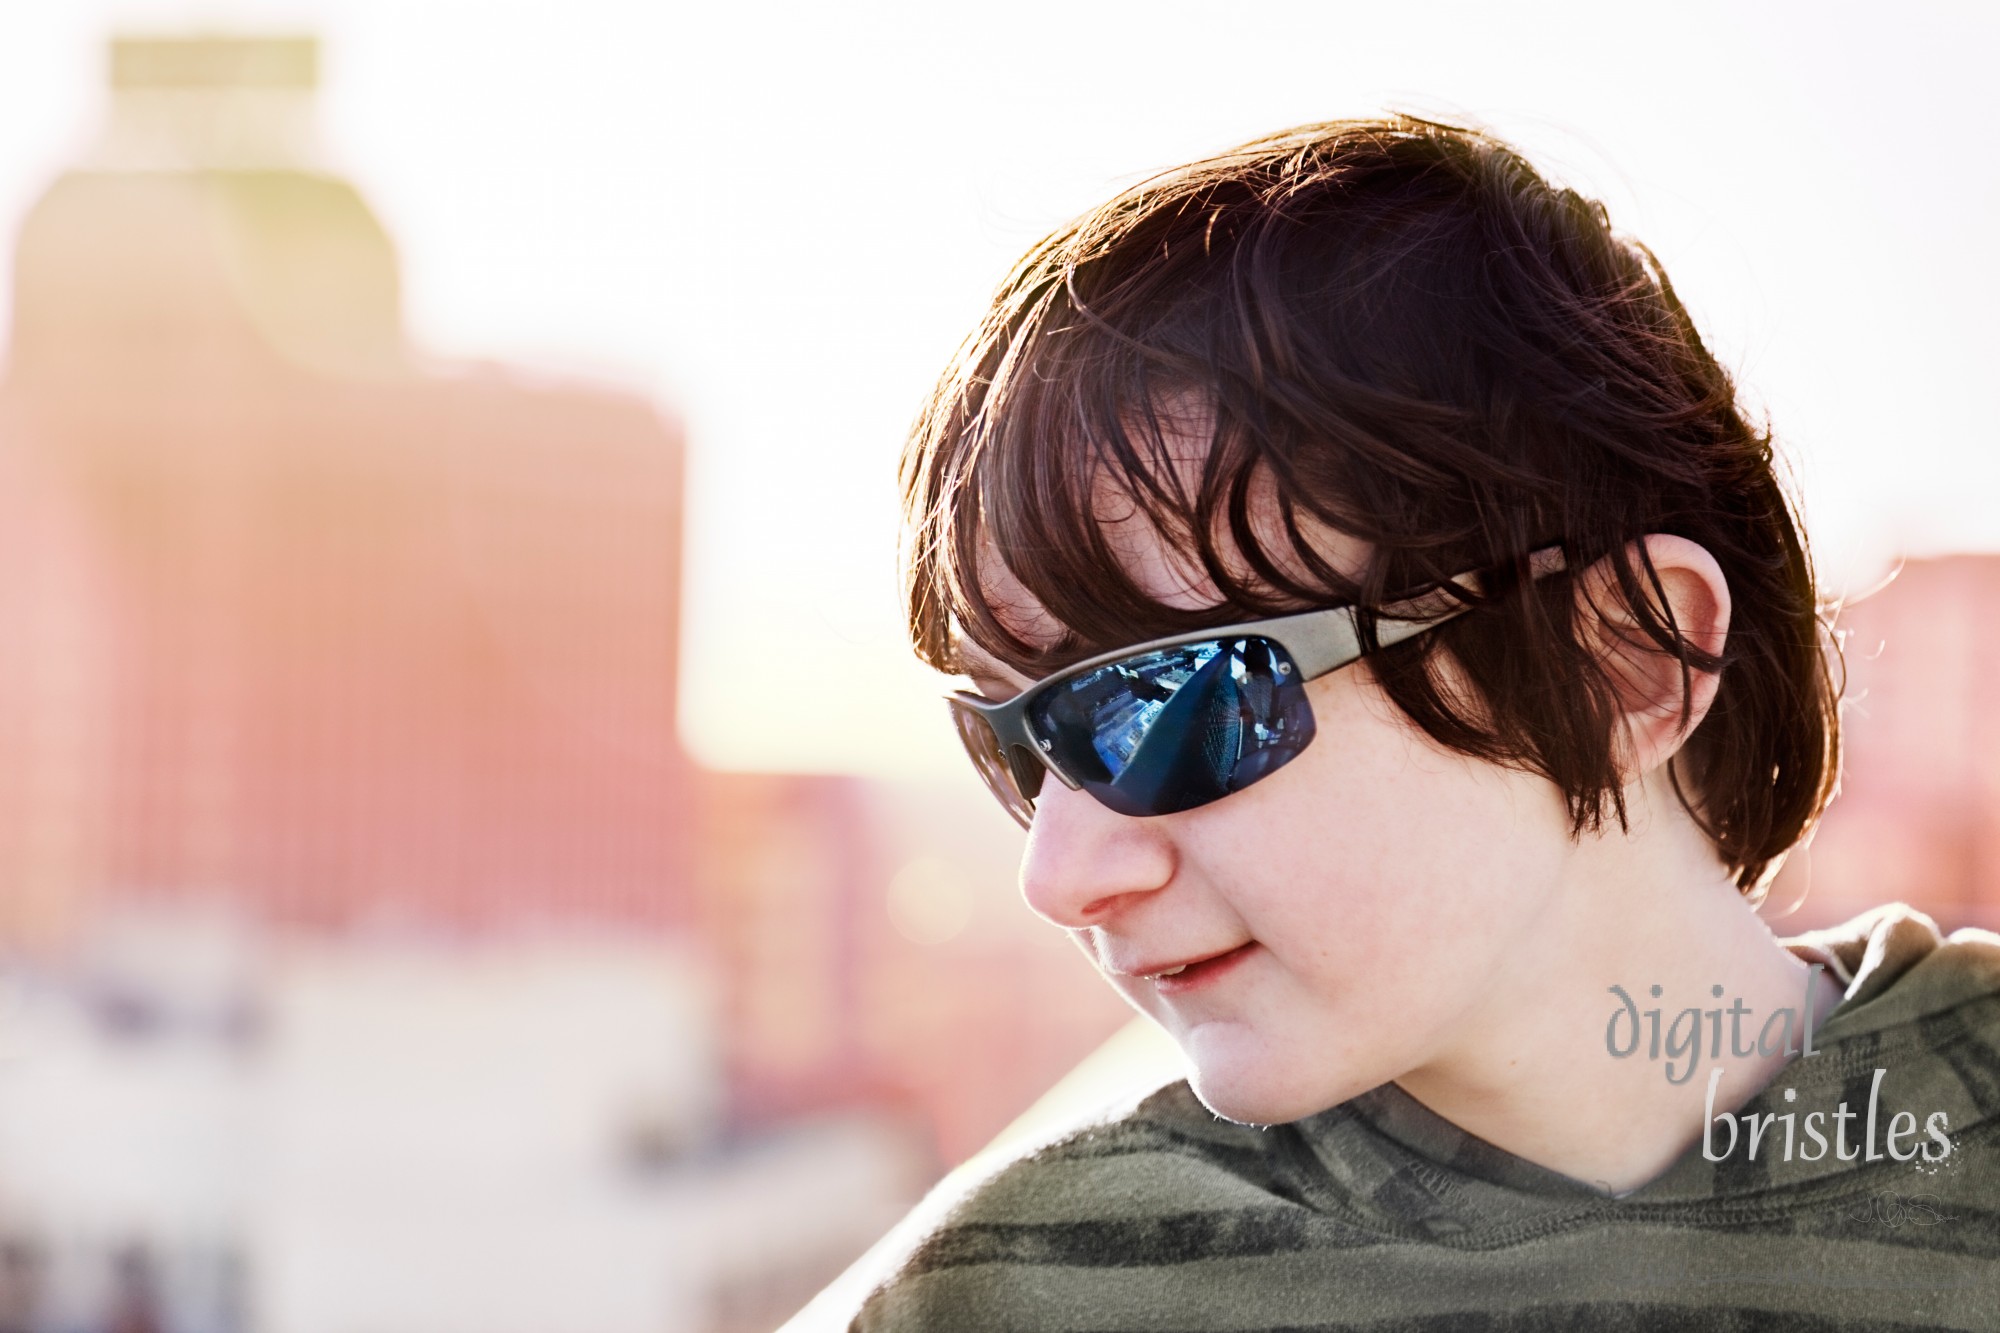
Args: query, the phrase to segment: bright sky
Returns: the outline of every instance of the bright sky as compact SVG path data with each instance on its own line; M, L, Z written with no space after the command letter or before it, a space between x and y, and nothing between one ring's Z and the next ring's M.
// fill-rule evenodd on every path
M914 408L1014 257L1051 226L1150 171L1286 124L1389 107L1477 117L1610 206L1615 221L1653 245L1714 343L1767 408L1803 475L1812 530L1829 572L1864 583L1891 550L2000 549L2000 450L1991 405L2000 273L1986 253L2000 229L2000 161L1986 130L2000 8L1972 4L1678 3L1649 5L1436 0L1419 7L1321 0L1188 4L1166 0L662 5L655 0L66 0L0 8L0 224L5 237L49 177L87 141L102 103L102 39L111 28L313 30L326 41L322 128L331 163L363 188L400 243L411 333L429 351L585 373L654 395L688 422L694 456L682 726L696 753L717 766L962 775L932 679L902 646L894 566L894 460Z

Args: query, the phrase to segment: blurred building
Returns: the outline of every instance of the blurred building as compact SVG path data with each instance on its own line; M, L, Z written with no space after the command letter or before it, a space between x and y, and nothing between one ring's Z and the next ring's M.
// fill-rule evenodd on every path
M1061 932L1030 914L1013 889L1021 835L968 770L957 784L894 784L831 776L710 774L703 779L704 834L699 844L702 934L718 962L723 1043L736 1122L754 1127L833 1108L867 1107L910 1120L938 1169L969 1157L1132 1014Z
M1947 929L1968 925L2000 930L2000 674L2000 555L1960 555L1908 561L1883 588L1844 610L1840 617L1847 684L1842 720L1846 755L1841 790L1808 849L1793 856L1772 889L1774 906L1803 900L1797 912L1778 923L1783 930L1832 924L1882 902L1902 899L1930 913Z
M0 396L0 959L0 1328L213 1330L689 1329L733 1333L772 1327L870 1243L946 1165L980 1146L1127 1015L1072 948L1013 899L1018 834L971 778L943 793L833 776L703 773L674 738L684 494L680 429L639 397L423 359L404 344L395 247L359 193L321 167L312 124L318 53L310 39L116 39L109 116L87 159L51 184L19 231L10 358Z
M20 569L50 568L5 595L28 604L19 631L39 656L10 668L0 746L0 876L37 887L8 909L15 939L61 935L64 911L104 898L239 898L271 920L337 926L387 916L466 927L543 914L682 924L688 916L690 770L674 738L682 487L681 436L642 399L524 382L496 369L428 369L404 348L392 243L353 187L316 169L309 114L317 51L311 40L124 39L111 45L112 112L87 163L54 182L21 226L10 367L0 407L9 506L34 520L3 525Z

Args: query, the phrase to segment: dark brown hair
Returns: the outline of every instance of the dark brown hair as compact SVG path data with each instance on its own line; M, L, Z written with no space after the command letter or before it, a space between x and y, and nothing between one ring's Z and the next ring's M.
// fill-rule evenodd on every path
M1125 643L1308 606L1350 602L1368 611L1469 568L1498 575L1474 612L1370 659L1387 696L1442 746L1546 776L1565 794L1577 833L1626 814L1614 750L1619 696L1568 577L1526 580L1526 553L1559 543L1573 572L1607 556L1626 615L1680 664L1684 713L1692 671L1722 672L1715 704L1669 768L1677 792L1750 894L1825 808L1838 768L1837 695L1806 542L1774 470L1769 432L1749 420L1651 252L1611 229L1603 205L1551 184L1509 147L1483 132L1406 117L1301 126L1143 182L1040 242L1017 266L927 403L903 458L910 634L923 661L956 672L954 631L1032 677ZM1724 654L1710 657L1683 639L1638 535L1676 533L1707 548L1728 578L1733 610ZM1223 600L1197 612L1161 604L1120 568L1099 521L1108 482L1211 578ZM985 543L1067 632L1055 643L1031 644L1009 630L977 576ZM1367 542L1371 558L1357 578L1334 568L1307 535L1320 523ZM1192 405L1208 442L1198 469L1174 465L1174 438ZM1434 668L1447 651L1461 664L1478 698L1454 698ZM1252 501L1261 485L1275 498L1276 525Z

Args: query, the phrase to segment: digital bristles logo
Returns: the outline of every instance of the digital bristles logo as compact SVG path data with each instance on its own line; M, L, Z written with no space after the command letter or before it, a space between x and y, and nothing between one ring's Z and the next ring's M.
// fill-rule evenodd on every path
M1840 1161L1942 1162L1954 1151L1947 1116L1942 1110L1928 1115L1920 1128L1915 1113L1900 1110L1881 1123L1879 1104L1887 1069L1874 1069L1864 1109L1852 1109L1844 1099L1832 1110L1801 1108L1763 1114L1715 1112L1715 1097L1724 1068L1714 1063L1708 1078L1703 1139L1703 1157L1712 1162L1724 1161L1742 1145L1748 1158L1780 1156L1785 1160L1820 1161L1831 1152ZM1641 1010L1624 988L1613 984L1608 991L1620 1001L1606 1025L1606 1050L1617 1060L1635 1056L1644 1040L1648 1060L1661 1061L1669 1084L1687 1084L1702 1063L1705 1042L1711 1063L1723 1059L1723 1018L1728 1017L1729 1051L1732 1057L1815 1056L1813 990L1824 963L1810 966L1801 1008L1777 1008L1764 1017L1753 1045L1744 1045L1745 1021L1756 1014L1737 996L1727 1009L1690 1007L1679 1010L1662 1031L1661 1008ZM1798 1101L1797 1089L1785 1088L1782 1099L1790 1106ZM1721 999L1725 991L1719 983L1711 987L1712 998ZM1662 998L1662 986L1649 987L1652 998ZM1859 1123L1858 1143L1849 1134Z

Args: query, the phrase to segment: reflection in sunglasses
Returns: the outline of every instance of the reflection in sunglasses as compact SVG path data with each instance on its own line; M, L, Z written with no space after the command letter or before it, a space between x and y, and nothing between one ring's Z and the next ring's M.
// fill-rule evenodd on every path
M1159 814L1190 808L1235 791L1280 767L1312 737L1311 716L1301 688L1282 679L1293 672L1281 649L1261 636L1183 644L1098 667L1057 686L1029 707L1038 732L1051 739L1051 755L1100 800L1126 814Z

